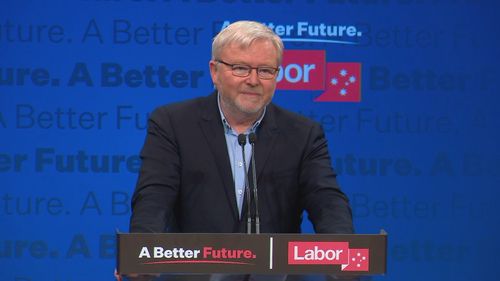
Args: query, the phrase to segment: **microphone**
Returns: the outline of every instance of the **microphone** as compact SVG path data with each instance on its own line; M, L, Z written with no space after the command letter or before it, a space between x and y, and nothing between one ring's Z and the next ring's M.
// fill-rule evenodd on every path
M246 140L247 136L244 134L239 134L238 137L238 142L242 149L242 154L244 173L245 188L246 192L247 214L247 234L251 234L251 202L250 193L249 182L247 172L247 168L245 156L245 150Z
M256 134L253 131L252 133L250 133L248 137L249 139L249 143L250 143L252 147L251 160L252 172L253 192L254 196L255 212L255 221L256 233L259 234L260 232L260 219L259 215L258 198L257 180L256 177L255 155L254 151L255 151Z

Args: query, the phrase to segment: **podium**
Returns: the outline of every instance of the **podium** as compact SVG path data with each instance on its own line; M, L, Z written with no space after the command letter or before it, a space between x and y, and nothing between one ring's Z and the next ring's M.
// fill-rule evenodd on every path
M260 274L311 274L358 275L378 275L386 273L387 245L387 237L386 233L369 235L362 234L223 234L150 233L117 233L117 271L119 275L138 274L197 273Z

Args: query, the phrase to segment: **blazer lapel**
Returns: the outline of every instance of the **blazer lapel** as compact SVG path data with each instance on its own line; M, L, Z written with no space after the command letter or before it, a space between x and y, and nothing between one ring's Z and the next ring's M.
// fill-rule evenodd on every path
M279 133L274 114L274 108L272 104L267 106L266 114L259 128L257 130L257 139L255 145L255 157L257 176L258 180L260 176L273 148L274 144Z
M232 175L223 126L220 117L219 110L217 104L217 94L216 92L202 101L202 117L200 121L200 126L210 147L213 156L223 183L227 199L229 202L233 211L233 215L236 220L239 221L239 215L236 200L233 177Z

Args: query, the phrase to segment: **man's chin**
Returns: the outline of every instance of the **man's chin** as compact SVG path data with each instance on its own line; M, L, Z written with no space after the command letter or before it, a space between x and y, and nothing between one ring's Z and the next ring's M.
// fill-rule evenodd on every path
M262 112L264 106L259 104L258 105L254 104L249 105L247 104L245 105L238 105L238 109L243 113L250 115L258 114L258 113Z

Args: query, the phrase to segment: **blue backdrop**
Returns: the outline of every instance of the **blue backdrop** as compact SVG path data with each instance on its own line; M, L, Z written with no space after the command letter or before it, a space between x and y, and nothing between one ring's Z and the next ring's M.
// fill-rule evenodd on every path
M339 174L339 182L351 200L357 233L378 233L382 227L389 233L388 274L374 280L496 280L499 223L498 188L500 182L498 57L500 45L497 2L482 0L167 0L163 1L117 0L45 1L3 0L0 4L0 280L47 281L111 280L115 262L114 230L128 230L129 208L139 165L138 153L143 143L148 112L160 105L207 94L213 89L208 70L211 40L225 23L243 19L257 20L273 26L284 39L287 52L289 71L275 96L276 103L321 122L327 134L333 163ZM350 71L345 89L336 85L343 77L336 67ZM306 63L312 80L306 80ZM312 232L305 222L303 231ZM325 99L317 98L330 90Z

